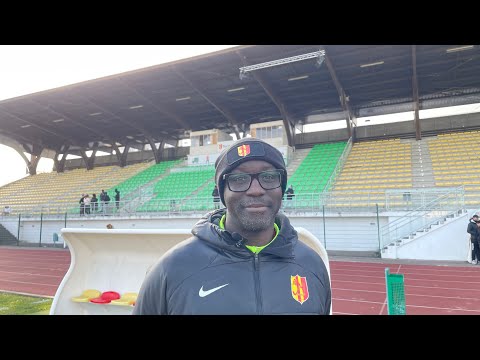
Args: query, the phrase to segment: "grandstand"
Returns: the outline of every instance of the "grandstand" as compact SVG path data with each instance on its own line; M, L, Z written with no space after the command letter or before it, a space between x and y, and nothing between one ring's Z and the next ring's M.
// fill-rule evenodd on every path
M248 134L265 139L281 151L287 164L289 184L295 187L295 199L283 208L294 225L306 228L323 242L328 251L397 258L456 260L464 258L464 249L447 242L453 233L464 235L468 216L480 207L480 162L474 154L480 142L479 113L420 118L417 110L460 105L478 102L480 91L471 85L479 75L473 76L476 59L464 64L456 75L443 83L423 82L418 94L411 94L411 81L394 76L411 67L411 53L415 52L424 77L444 71L479 51L476 47L470 55L459 52L455 59L448 55L446 46L329 46L318 52L318 46L245 46L174 63L177 74L167 65L122 74L122 84L109 77L0 102L0 109L7 109L18 118L38 123L38 129L27 128L18 136L10 117L0 114L1 139L6 143L31 149L31 156L49 155L55 160L55 172L36 174L32 161L28 163L31 175L0 188L0 205L10 205L13 211L1 218L0 243L51 243L52 235L64 226L104 228L106 219L117 228L190 228L199 216L213 209L214 163L219 153L237 137ZM120 205L82 217L77 209L81 193L99 193L103 188L112 196L116 187L122 194ZM357 118L410 110L416 106L415 118L393 123L360 124ZM72 119L62 130L46 124L48 115L37 113L35 106L47 102ZM325 124L342 120L344 127L312 132L304 131L309 124ZM313 54L310 62L306 60L265 66L269 60L287 59L300 54ZM372 55L396 61L364 67ZM441 87L463 87L465 94L437 93ZM80 121L93 129L88 138L77 132ZM102 151L109 155L86 157L88 150ZM67 96L83 106L70 107L63 99ZM239 54L258 67L251 71ZM113 118L117 122L115 133L110 133ZM132 109L118 104L143 104ZM66 153L80 157L65 161ZM356 75L363 78L361 87L355 80ZM180 146L183 140L190 140L190 146Z

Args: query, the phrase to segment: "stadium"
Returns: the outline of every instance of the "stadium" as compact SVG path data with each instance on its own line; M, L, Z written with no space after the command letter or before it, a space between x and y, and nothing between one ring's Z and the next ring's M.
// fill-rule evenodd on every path
M0 101L0 141L22 155L29 175L0 188L0 206L9 208L0 218L0 245L4 248L64 248L63 228L105 229L107 225L114 229L188 230L207 212L213 210L214 164L220 152L238 138L249 136L261 138L281 151L287 165L288 183L296 191L292 200L284 199L282 209L294 226L305 229L319 239L330 256L362 258L396 264L400 261L448 262L469 265L470 244L466 229L469 219L480 207L480 161L475 154L480 141L480 113L460 111L480 102L480 47L460 45L247 45ZM99 195L103 190L110 195L110 202L101 199L94 205L80 205L79 200L84 194ZM53 172L36 173L41 158L53 159ZM440 109L459 108L458 114L443 115ZM378 118L397 115L397 122L383 122ZM113 199L117 188L122 196L118 202Z

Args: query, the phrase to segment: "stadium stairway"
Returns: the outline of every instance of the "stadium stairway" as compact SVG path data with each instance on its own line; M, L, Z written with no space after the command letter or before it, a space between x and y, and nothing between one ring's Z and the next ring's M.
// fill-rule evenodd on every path
M7 230L4 226L0 224L0 245L17 245L17 238Z
M432 163L428 147L428 138L420 141L413 139L402 139L401 143L411 143L412 176L412 188L431 188L435 186L435 183L433 173Z
M459 210L448 215L442 218L435 222L424 227L421 227L407 235L399 239L384 246L381 250L381 257L384 258L395 259L399 258L397 254L400 247L410 244L415 241L421 241L421 239L435 230L444 231L450 223L454 222L460 218L468 216L468 211L464 209L459 209ZM463 227L464 222L462 222Z
M212 177L212 178L204 182L202 185L189 195L181 200L181 205L190 203L191 202L195 203L196 199L201 193L205 193L205 191L210 195L213 190L215 182L215 177ZM209 209L205 209L203 210L207 210Z
M311 148L306 148L308 149L298 149L293 153L293 157L291 162L287 165L287 172L290 177L294 172L295 172L298 167L304 160L308 154L311 150Z
M144 184L140 187L121 198L123 202L128 203L128 206L122 206L121 211L130 212L134 212L140 207L144 204L148 202L153 198L154 192L154 188L157 182L166 177L170 175L171 169L186 166L185 162L182 161L169 168L164 172L155 178Z

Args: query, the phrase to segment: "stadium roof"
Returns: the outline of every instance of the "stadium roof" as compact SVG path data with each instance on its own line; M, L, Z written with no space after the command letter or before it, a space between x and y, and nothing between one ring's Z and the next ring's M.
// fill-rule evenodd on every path
M286 126L305 122L309 115L341 113L353 120L364 110L415 103L419 104L434 99L460 99L461 104L479 102L480 86L480 46L466 47L451 45L269 45L263 46L240 46L208 54L5 100L0 102L0 135L30 148L50 149L59 152L66 144L72 149L88 150L95 144L137 145L187 137L188 132L216 128L229 132L245 131L251 123L283 119ZM275 66L259 67L240 76L240 69L275 61ZM292 60L307 54L314 54L302 60ZM293 141L292 128L289 128L289 141Z

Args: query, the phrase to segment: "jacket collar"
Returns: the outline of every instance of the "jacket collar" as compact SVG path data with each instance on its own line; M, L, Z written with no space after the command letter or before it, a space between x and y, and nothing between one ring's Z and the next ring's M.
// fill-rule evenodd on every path
M245 255L251 256L251 252L243 246L239 247L235 246L237 242L227 230L220 229L219 224L221 217L226 214L226 209L219 209L206 214L197 222L192 230L192 234L213 246L235 254L240 256ZM261 255L269 254L285 258L294 258L293 251L295 245L298 240L297 233L290 223L287 217L281 213L278 213L275 219L275 223L279 226L280 231L276 238L272 243L262 250Z

